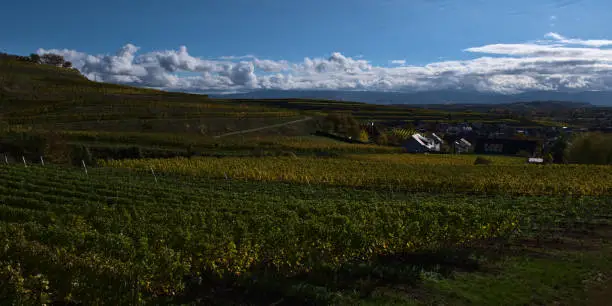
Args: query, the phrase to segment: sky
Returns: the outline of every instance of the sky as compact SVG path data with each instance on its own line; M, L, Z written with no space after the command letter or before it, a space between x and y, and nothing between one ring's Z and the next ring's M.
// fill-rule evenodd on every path
M59 53L90 79L165 89L207 92L240 92L265 89L318 89L400 91L458 89L505 93L515 93L533 90L608 90L612 87L612 1L606 0L324 0L298 1L288 0L230 0L120 1L31 0L7 2L0 11L0 51L14 54Z

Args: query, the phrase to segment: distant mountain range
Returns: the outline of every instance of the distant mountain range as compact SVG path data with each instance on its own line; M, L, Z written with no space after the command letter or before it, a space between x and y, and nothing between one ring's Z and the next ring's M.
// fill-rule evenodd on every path
M360 102L379 104L404 104L417 105L440 104L499 104L519 102L544 101L553 101L576 102L598 106L612 106L612 92L606 91L559 92L555 91L536 91L510 95L469 91L444 90L438 91L427 91L406 93L400 92L349 91L287 90L261 90L244 93L230 94L211 94L210 97L218 97L242 99L286 99L290 98L319 99Z

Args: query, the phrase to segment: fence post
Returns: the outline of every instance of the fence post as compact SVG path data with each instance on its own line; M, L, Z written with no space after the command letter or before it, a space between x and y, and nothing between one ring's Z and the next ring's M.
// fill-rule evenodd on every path
M82 160L82 165L86 174L87 176L88 174L87 167L86 166L84 160Z
M40 156L41 165L44 166L45 165L44 162L43 158L44 157Z
M27 168L27 164L24 156L22 154L22 159L25 167Z

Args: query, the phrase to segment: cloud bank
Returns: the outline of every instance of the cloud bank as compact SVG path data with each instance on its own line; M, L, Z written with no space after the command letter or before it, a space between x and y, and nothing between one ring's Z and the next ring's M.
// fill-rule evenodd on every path
M228 56L213 60L209 60L190 55L185 45L176 50L155 51L139 54L137 45L128 44L119 49L115 55L92 55L73 50L39 49L37 53L52 53L61 54L89 79L108 82L175 90L206 92L236 92L260 89L307 89L394 91L414 91L448 89L458 89L511 94L536 90L612 90L612 48L612 40L589 40L565 37L557 33L547 33L541 41L517 44L493 44L468 48L462 51L474 54L474 59L459 61L440 61L421 66L409 66L405 60L391 60L389 66L376 66L366 59L348 57L336 51L327 57L305 58L300 62L292 62L263 59L250 55L236 57ZM188 76L180 72L191 72Z

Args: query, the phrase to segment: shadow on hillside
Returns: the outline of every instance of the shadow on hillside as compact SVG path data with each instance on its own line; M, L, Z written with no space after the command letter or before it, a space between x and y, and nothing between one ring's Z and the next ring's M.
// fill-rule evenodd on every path
M569 231L561 238L543 240L536 244L533 239L521 239L507 243L499 240L479 241L469 246L442 250L433 252L403 253L380 256L366 262L360 261L349 263L335 269L329 266L320 267L310 272L288 278L276 273L265 263L253 268L248 276L239 278L233 277L223 278L206 278L196 283L193 278L186 278L186 289L183 295L167 300L168 303L194 303L202 305L324 305L332 303L341 297L344 303L371 297L379 288L389 288L402 291L405 295L417 298L424 294L421 284L425 279L442 279L451 277L456 272L495 272L495 265L489 264L504 258L511 257L546 258L556 257L556 251L579 252L598 250L604 243L612 238L612 225L602 225L591 231Z
M401 284L407 288L415 289L425 276L445 278L457 271L472 272L480 269L478 249L456 249L430 253L410 253L381 256L367 262L357 262L346 264L339 268L320 267L313 271L288 278L276 273L265 264L254 267L248 277L239 278L231 277L222 279L218 278L186 278L186 290L182 296L168 300L169 303L197 303L203 305L314 305L328 304L341 295L346 298L367 298L377 287Z

